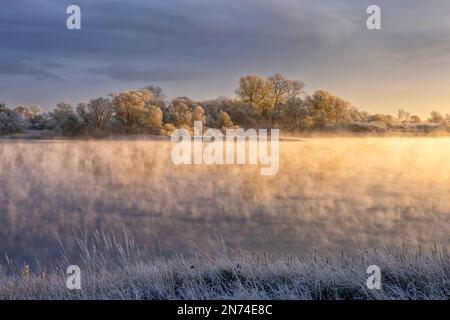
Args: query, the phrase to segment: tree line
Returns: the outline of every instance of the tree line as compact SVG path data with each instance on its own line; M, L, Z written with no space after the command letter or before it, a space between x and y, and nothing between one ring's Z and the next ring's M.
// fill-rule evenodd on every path
M429 132L439 130L450 131L450 115L444 115L434 110L428 119L422 119L403 110L399 110L396 116L384 114L371 114L353 107L349 102L326 91L320 89L309 96L305 91L305 84L301 81L287 79L279 74L270 77L246 76L241 78L236 92L237 98L222 97L217 99L204 101L195 101L187 97L179 97L169 100L160 88L151 86L137 90L132 90L90 100L73 106L64 102L58 103L52 111L44 112L37 106L18 106L12 109L0 102L0 134L14 134L29 130L44 130L56 135L73 137L78 136L102 136L112 134L141 134L170 135L177 127L191 130L194 121L202 121L205 127L222 129L239 127L246 128L278 128L285 132L382 132L398 131L403 132Z

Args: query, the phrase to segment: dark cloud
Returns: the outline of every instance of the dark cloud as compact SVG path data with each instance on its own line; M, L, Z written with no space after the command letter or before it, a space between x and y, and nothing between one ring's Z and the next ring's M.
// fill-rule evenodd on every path
M176 95L180 92L205 98L218 94L232 95L239 75L252 73L267 75L279 72L304 81L311 86L335 90L340 94L358 98L353 88L355 83L361 92L369 91L374 83L384 83L384 91L398 86L400 78L420 78L428 82L422 75L432 68L440 68L443 72L450 68L450 50L447 44L450 37L450 2L446 0L377 0L382 9L383 31L371 32L365 27L366 7L374 2L370 0L243 0L239 1L221 0L38 0L3 0L0 12L0 85L15 86L6 75L20 75L42 80L35 96L40 98L47 82L48 93L53 91L54 82L62 76L69 84L73 99L84 98L83 92L91 94L93 81L102 82L96 89L102 91L138 85L142 82L156 82ZM66 7L75 3L80 5L82 14L82 30L70 31L65 28ZM13 102L19 99L11 94L21 90L10 90L9 100ZM92 80L93 73L104 76ZM48 94L45 101L55 102Z
M93 74L106 76L116 80L125 81L151 82L158 81L181 81L198 79L202 77L201 73L193 71L189 71L177 69L166 69L162 68L152 69L137 69L133 66L129 64L113 64L102 68L91 68L87 70Z
M0 75L12 75L27 76L31 76L38 80L62 81L62 78L55 74L49 72L44 69L26 66L26 65L18 61L8 61L2 59L0 62Z
M372 1L346 0L342 1L324 0L319 2L311 0L244 0L239 2L224 0L151 0L107 0L76 0L82 10L82 31L68 31L65 27L65 8L74 1L62 0L23 0L8 2L0 12L0 50L11 50L33 59L38 56L49 59L61 58L114 63L128 63L132 61L147 62L151 59L155 62L173 66L181 61L194 62L203 62L207 65L232 62L239 68L243 65L253 64L257 67L267 63L269 57L274 64L277 57L294 59L310 56L331 48L338 49L349 39L356 45L367 45L368 36L365 29L365 9ZM438 4L434 10L416 0L386 1L381 0L381 5L387 7L383 14L385 28L391 28L391 32L382 37L385 50L393 54L420 49L424 41L433 49L442 41L441 35L449 30L444 20L439 20L436 15L445 17L444 13L450 11L450 6L446 1L433 0ZM405 25L419 17L422 24ZM347 53L351 55L350 47Z
M45 62L41 65L44 67L50 69L61 69L63 66L63 64L55 62Z
M219 63L225 59L232 60L237 64L257 61L260 63L273 53L301 51L305 52L313 50L329 42L334 37L337 42L342 35L347 35L352 26L348 21L319 11L314 11L309 0L300 8L292 7L300 13L295 16L282 9L290 9L290 1L281 0L279 4L265 0L250 0L233 3L225 0L213 1L184 1L176 0L168 1L158 0L150 1L137 0L131 1L103 0L91 1L81 0L76 2L82 7L82 30L70 32L65 27L65 6L72 3L68 1L52 0L31 1L25 0L20 4L13 3L0 12L0 38L6 39L0 43L0 48L43 56L101 60L106 59L111 62L126 62L132 59L145 60L151 58L172 64L174 60L203 61ZM321 26L322 21L327 21L325 27Z

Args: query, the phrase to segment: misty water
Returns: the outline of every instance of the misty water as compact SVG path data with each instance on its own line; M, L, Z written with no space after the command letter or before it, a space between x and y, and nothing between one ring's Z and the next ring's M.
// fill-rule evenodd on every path
M203 165L174 166L170 158L171 142L161 140L61 141L28 141L0 140L0 253L19 261L39 260L48 263L60 255L62 246L69 255L76 256L74 234L82 230L87 236L98 230L119 234L125 229L141 248L161 255L213 251L222 240L227 248L258 252L303 255L315 250L321 252L362 247L377 247L407 245L449 245L450 223L450 138L314 138L280 143L280 169L276 176L261 176L259 167L250 165L213 166Z

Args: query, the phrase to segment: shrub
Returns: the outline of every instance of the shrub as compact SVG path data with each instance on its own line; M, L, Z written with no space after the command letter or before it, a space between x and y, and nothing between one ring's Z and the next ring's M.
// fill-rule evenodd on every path
M0 104L0 135L13 134L19 133L23 131L24 125L23 119L19 113L8 108L4 104Z
M218 119L219 126L225 128L232 128L234 125L231 119L231 118L228 113L222 111L219 116Z

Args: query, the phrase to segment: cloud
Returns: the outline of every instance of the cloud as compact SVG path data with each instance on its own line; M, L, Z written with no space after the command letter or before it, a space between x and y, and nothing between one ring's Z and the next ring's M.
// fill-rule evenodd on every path
M450 32L450 2L446 0L435 0L431 3L418 0L377 0L382 9L382 31L370 33L366 27L366 7L374 2L370 0L244 0L240 1L220 0L76 0L82 12L82 30L70 31L65 27L66 8L73 0L9 0L0 12L0 56L14 57L0 63L1 73L25 75L32 79L59 80L57 73L63 76L70 84L72 98L93 92L92 74L103 75L94 79L98 85L95 89L104 92L134 85L141 81L154 81L176 96L180 92L202 98L212 97L217 94L232 95L239 75L251 74L270 75L278 71L289 77L304 80L310 88L327 88L352 100L357 93L373 91L372 85L382 83L386 92L399 85L398 79L420 79L429 84L422 74L440 71L445 74L450 67L450 48L447 44ZM21 83L8 79L6 85L20 87ZM43 85L35 95L37 99L45 89ZM50 93L46 97L49 104L54 103ZM414 92L424 89L418 82ZM436 84L447 85L448 81L444 79ZM47 92L54 92L53 87L49 83ZM429 95L437 94L432 87Z
M50 0L33 1L24 0L19 3L12 2L0 11L0 50L11 50L34 60L36 56L49 60L64 58L80 61L116 64L126 64L132 61L143 65L150 62L180 67L182 63L202 63L204 68L214 68L221 63L226 71L232 66L235 70L250 69L262 69L269 64L279 68L288 69L293 60L303 65L310 57L329 50L344 50L348 56L354 55L346 41L351 41L353 46L363 46L366 50L371 45L389 55L397 55L422 49L423 35L431 49L441 44L442 36L450 28L445 21L438 18L450 6L439 0L439 8L432 9L414 0L414 7L420 10L421 26L406 26L419 15L408 6L401 6L405 1L381 3L383 11L383 24L389 33L385 32L377 44L371 44L365 31L366 6L370 1L345 0L338 2L330 0L317 1L309 0L248 0L236 2L225 0L173 0L169 1L157 0L150 1L138 0L129 1L117 0L78 1L82 11L82 31L70 32L65 27L65 8L70 1ZM428 26L428 30L438 30L434 33L422 30Z
M30 66L27 66L23 63L19 61L10 61L2 59L0 62L0 75L8 75L29 76L33 77L39 80L61 81L63 80L61 77L55 74L51 73L44 69Z
M106 67L94 68L89 68L88 70L91 74L102 75L118 80L125 81L136 81L141 82L146 81L150 82L157 81L182 81L187 80L198 79L203 76L201 73L197 72L178 69L162 68L147 69L143 68L137 69L133 66L129 64L112 64Z
M50 69L61 69L63 66L63 64L55 62L45 62L41 65L44 67Z
M111 63L123 63L131 60L148 61L149 58L178 63L183 60L219 63L225 60L232 61L236 64L256 63L260 65L266 63L266 59L282 52L286 53L309 52L347 36L352 32L352 26L338 15L331 15L326 12L333 9L317 10L311 1L288 1L247 0L238 3L222 0L215 1L197 0L183 1L177 0L169 1L155 0L150 2L141 0L127 1L78 1L82 11L82 30L78 32L70 32L65 27L65 1L42 0L37 4L28 0L24 0L27 5L13 3L0 13L0 37L5 40L0 43L0 49L14 50L25 54L78 59L106 60Z

